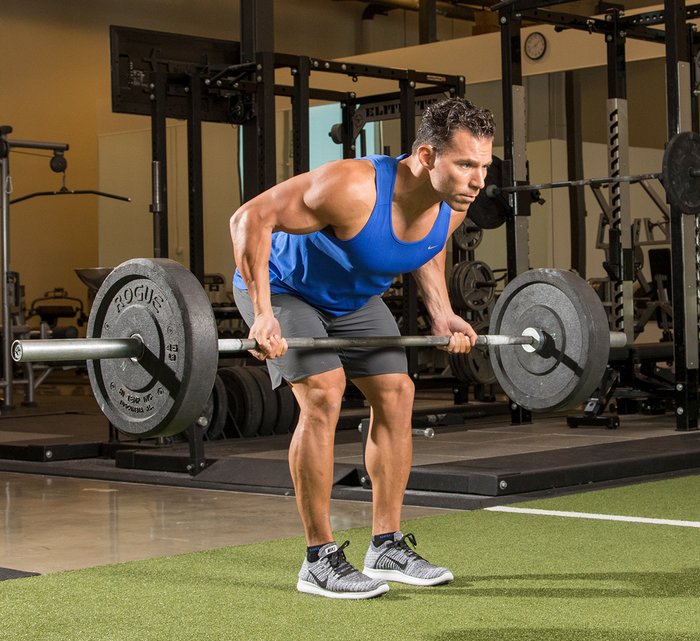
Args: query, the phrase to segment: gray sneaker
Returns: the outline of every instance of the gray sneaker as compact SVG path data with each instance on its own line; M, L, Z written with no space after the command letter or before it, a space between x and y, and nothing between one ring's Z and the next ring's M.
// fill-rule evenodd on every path
M305 560L299 573L299 578L296 589L301 592L339 599L366 599L376 597L388 591L390 587L382 580L375 580L361 573L346 560L344 549L350 544L347 540L342 546L338 547L336 543L329 543L320 549L318 561L311 563Z
M408 544L409 541L415 548L416 542L414 535L410 533L404 536L399 532L395 532L393 541L387 541L377 548L371 542L366 555L363 572L370 577L387 581L393 581L421 586L433 586L454 580L453 574L446 568L433 565L416 553Z

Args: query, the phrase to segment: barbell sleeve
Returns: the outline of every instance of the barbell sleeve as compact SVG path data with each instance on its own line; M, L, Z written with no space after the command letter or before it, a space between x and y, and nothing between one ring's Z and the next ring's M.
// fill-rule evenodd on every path
M143 353L143 342L138 336L129 338L111 339L92 338L66 339L18 340L12 344L12 357L15 362L50 362L128 358L140 358Z

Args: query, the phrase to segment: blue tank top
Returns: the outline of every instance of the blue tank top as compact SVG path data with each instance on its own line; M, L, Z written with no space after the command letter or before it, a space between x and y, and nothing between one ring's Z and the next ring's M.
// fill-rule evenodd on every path
M322 311L337 316L360 309L372 296L383 294L392 284L398 274L414 271L438 254L445 245L449 228L451 208L443 202L433 227L423 239L413 242L403 242L395 236L392 223L392 202L399 158L376 155L365 157L375 166L377 195L375 206L362 230L351 239L344 240L336 238L331 231L326 229L303 235L277 232L273 234L269 265L271 292L292 294L301 298ZM239 290L247 287L237 269L234 276L234 284Z

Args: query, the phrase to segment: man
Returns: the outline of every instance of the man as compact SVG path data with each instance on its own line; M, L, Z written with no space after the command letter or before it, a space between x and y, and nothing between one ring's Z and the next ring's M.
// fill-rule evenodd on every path
M467 353L477 340L473 328L451 309L445 279L446 240L461 223L482 186L492 156L493 115L464 99L451 98L429 107L423 117L410 155L396 159L385 156L336 161L282 182L246 203L231 217L231 232L237 271L234 277L235 301L259 347L252 354L267 363L275 387L284 379L289 382L300 407L300 417L290 445L289 463L308 548L296 588L300 591L335 598L371 598L389 590L386 580L422 585L436 585L454 579L449 569L433 565L414 553L415 537L400 533L401 509L412 458L411 420L414 386L408 374L404 349L287 350L286 336L324 336L399 335L396 322L379 296L389 288L397 274L412 271L429 314L434 335L451 335L447 351ZM334 436L347 377L359 388L371 406L371 419L364 459L373 487L372 536L362 574L348 563L343 546L336 546L330 524L330 498L332 489Z

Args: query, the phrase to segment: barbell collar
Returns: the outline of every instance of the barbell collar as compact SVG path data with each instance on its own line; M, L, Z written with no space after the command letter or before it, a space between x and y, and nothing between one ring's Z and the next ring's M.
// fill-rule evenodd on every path
M622 348L627 346L627 335L623 332L615 331L610 333L610 348Z

